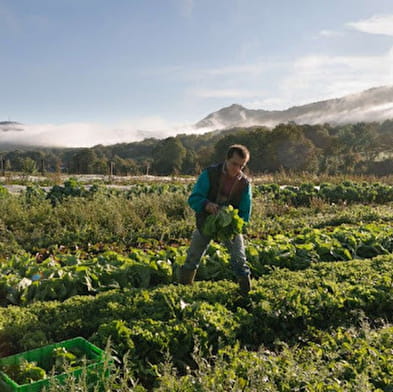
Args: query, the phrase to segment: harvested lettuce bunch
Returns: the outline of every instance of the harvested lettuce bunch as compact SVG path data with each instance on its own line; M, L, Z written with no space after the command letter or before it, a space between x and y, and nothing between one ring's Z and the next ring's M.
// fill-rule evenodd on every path
M44 369L38 366L37 366L36 362L30 362L24 359L23 359L17 364L4 365L1 370L5 373L15 382L20 385L23 385L31 383L47 378L47 375Z
M202 230L204 235L205 235L219 241L232 240L235 236L237 234L241 233L245 222L238 214L238 210L230 205L220 208L218 213L215 215L210 215L207 217Z

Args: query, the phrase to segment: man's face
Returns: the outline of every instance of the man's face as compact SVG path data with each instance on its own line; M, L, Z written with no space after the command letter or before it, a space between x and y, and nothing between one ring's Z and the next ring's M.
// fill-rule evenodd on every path
M231 158L227 159L226 160L226 168L227 172L230 177L235 177L239 175L241 170L244 168L247 163L247 158L243 158L236 153L234 153Z

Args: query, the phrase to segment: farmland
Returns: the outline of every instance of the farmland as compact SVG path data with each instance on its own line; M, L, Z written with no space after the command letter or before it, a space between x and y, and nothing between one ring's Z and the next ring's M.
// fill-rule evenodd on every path
M212 243L203 259L194 286L176 285L179 268L184 262L195 219L186 202L193 183L176 181L156 182L135 182L123 189L97 184L88 187L73 178L59 185L43 187L31 184L15 195L0 186L0 357L5 356L78 336L82 336L103 349L109 338L116 364L105 390L127 391L393 391L393 335L392 314L393 290L393 187L386 182L338 180L331 182L292 181L287 187L276 182L254 183L252 220L246 228L247 256L252 273L253 286L248 299L239 295L226 250L220 243ZM85 391L82 385L73 390Z

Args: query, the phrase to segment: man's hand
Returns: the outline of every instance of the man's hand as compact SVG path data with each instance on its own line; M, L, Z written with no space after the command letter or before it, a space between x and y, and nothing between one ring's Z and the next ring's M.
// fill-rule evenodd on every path
M205 207L205 210L209 213L214 215L218 213L219 209L219 205L215 203L209 202L208 202Z

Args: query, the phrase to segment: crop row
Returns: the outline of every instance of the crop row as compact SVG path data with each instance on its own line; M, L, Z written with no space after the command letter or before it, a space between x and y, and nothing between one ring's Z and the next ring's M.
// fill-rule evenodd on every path
M95 294L117 288L147 288L176 281L179 266L185 262L187 246L168 246L161 249L134 249L126 254L109 251L94 255L85 254L83 258L75 254L67 254L55 253L42 260L29 256L14 256L7 260L2 261L0 269L0 302L3 306L9 304L25 304L39 300L62 300L77 295ZM356 227L344 225L331 229L308 229L293 237L283 235L269 236L265 239L253 239L248 241L246 251L253 277L258 278L269 272L272 267L284 267L293 270L303 269L322 261L332 261L351 260L355 258L368 258L393 252L393 228L386 224L369 224ZM213 242L203 259L197 276L198 280L211 280L233 279L228 252L222 245Z
M298 186L289 185L283 186L276 183L266 184L256 184L252 187L254 196L263 195L267 195L277 201L289 203L295 206L309 206L312 200L316 198L332 203L346 202L349 203L385 203L393 201L393 186L377 182L373 183L366 182L358 183L350 181L344 181L338 184L326 183L317 184L309 183L303 183ZM52 205L56 205L66 198L71 197L91 197L98 192L106 194L108 197L112 195L122 195L128 199L142 195L161 195L167 193L176 193L184 195L188 195L193 187L193 183L183 184L174 184L163 183L153 184L137 183L129 185L123 189L97 185L87 186L75 179L71 178L62 185L55 185L47 191L38 186L28 186L24 194L26 200L39 199L47 199L51 201ZM6 196L7 192L5 188L0 186L0 196Z
M236 284L228 281L212 282L197 282L193 287L169 285L149 290L132 289L114 290L94 296L78 296L62 302L39 302L23 307L9 306L0 310L0 354L16 352L81 335L101 346L105 346L106 341L110 336L119 356L128 351L132 360L132 373L147 385L157 381L158 371L157 366L165 361L166 353L170 354L178 369L182 371L193 367L192 353L197 345L203 356L213 353L226 346L238 346L256 351L261 345L273 352L272 356L279 355L280 349L276 342L282 341L289 345L320 343L317 330L326 331L359 326L367 320L375 326L392 321L391 305L393 298L393 256L389 255L367 260L355 260L350 262L322 263L303 271L276 270L269 275L254 281L254 287L248 300L238 295ZM390 369L391 361L380 368L372 378L383 384L383 369ZM355 380L357 373L348 369L347 380ZM320 355L320 360L324 359L323 352L316 350L314 354ZM362 368L362 364L353 363L357 370ZM347 346L348 353L354 348Z
M377 329L370 329L365 323L362 328L340 328L328 331L315 331L313 338L300 345L290 346L284 342L277 342L275 351L262 346L257 350L244 349L238 344L231 346L221 346L216 353L204 354L196 342L192 352L193 368L181 373L170 358L156 365L155 370L159 375L154 384L154 377L149 378L149 391L158 392L183 392L204 391L226 392L230 391L265 392L290 392L294 391L325 392L389 391L393 382L393 363L391 354L393 347L393 327L388 325ZM135 378L135 374L130 374L129 369L133 367L133 359L125 355L122 365L115 369L111 368L104 380L105 391L128 392L144 392L148 391ZM50 385L48 392L90 391L84 381L75 381L71 379L63 385Z
M125 247L139 247L140 239L182 243L190 237L195 226L193 211L186 205L186 196L175 193L166 193L159 195L139 196L131 200L118 196L109 198L100 193L96 193L93 198L69 198L53 207L49 200L39 200L27 202L23 197L8 197L0 201L0 255L10 256L24 250L34 254L44 248L51 248L62 246L87 248L89 244L112 244ZM250 237L266 238L269 234L273 235L281 233L291 236L299 232L305 227L322 228L328 226L336 226L344 223L357 224L363 222L384 222L388 223L393 221L393 205L385 204L372 207L358 204L346 206L341 204L329 205L327 203L309 208L295 208L268 200L262 196L254 198L252 218L247 230Z
M182 375L166 365L160 367L159 392L206 390L220 392L235 391L264 392L286 392L301 391L314 392L375 391L379 392L391 390L393 379L393 362L391 353L393 348L393 328L389 326L376 330L370 330L366 327L359 330L355 328L347 329L340 328L329 332L319 331L315 337L316 341L309 341L301 345L289 346L282 341L278 353L264 347L256 351L242 349L238 345L222 347L214 357L202 357L196 349L194 356L197 369L191 373Z
M165 193L176 193L185 195L190 193L193 184L185 184L163 183L154 184L138 183L131 184L123 187L113 187L94 184L89 186L78 181L74 178L70 178L69 180L65 181L63 185L55 185L48 189L35 185L29 185L23 193L23 197L29 202L35 200L41 200L48 199L54 207L65 199L71 197L78 197L91 198L97 193L105 194L106 196L123 195L127 200L142 195L161 195ZM5 197L9 194L6 188L0 185L0 197Z
M316 198L332 203L339 203L343 202L350 203L385 203L393 201L393 186L380 183L370 183L366 182L360 183L356 183L349 181L345 181L339 184L324 183L317 185L310 183L303 183L298 186L280 186L277 184L267 184L255 185L254 194L265 194L271 197L275 200L291 204L295 206L309 206L312 200Z

